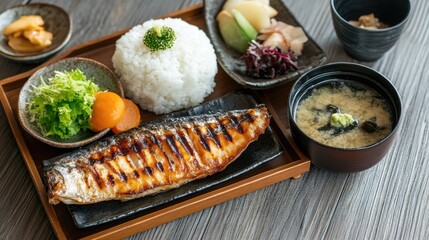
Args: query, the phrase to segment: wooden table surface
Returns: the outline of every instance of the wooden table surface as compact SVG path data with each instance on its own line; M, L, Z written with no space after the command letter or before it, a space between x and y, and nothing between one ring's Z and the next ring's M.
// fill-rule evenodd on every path
M312 166L310 171L297 180L286 180L254 192L130 237L132 239L429 239L429 67L429 17L429 2L425 0L412 0L412 16L398 43L378 61L361 63L379 71L388 77L398 89L403 101L403 121L397 139L383 160L376 166L363 172L351 174L340 174L321 170ZM4 108L0 108L0 239L49 239L55 236L33 185L6 118ZM199 0L116 0L38 0L61 6L72 15L74 28L69 47L133 26L148 20L199 2ZM356 62L345 53L335 34L330 13L329 0L283 0L308 32L327 54L329 62L345 61ZM38 66L16 63L0 57L0 79L12 76ZM9 0L0 2L0 13L11 6L32 1Z

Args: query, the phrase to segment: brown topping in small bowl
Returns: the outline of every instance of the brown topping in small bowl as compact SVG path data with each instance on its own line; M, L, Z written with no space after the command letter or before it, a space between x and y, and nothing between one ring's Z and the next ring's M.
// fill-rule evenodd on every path
M375 17L375 16L372 12L371 14L365 15L360 16L358 21L350 20L349 23L355 26L366 29L372 29L374 30L387 28L389 26L379 21L379 19Z
M20 52L38 52L43 50L48 47L52 44L53 35L51 32L45 31L44 26L43 28L44 23L43 19L37 15L29 15L27 16L23 16L21 17L4 28L3 33L8 39L8 45L13 49Z

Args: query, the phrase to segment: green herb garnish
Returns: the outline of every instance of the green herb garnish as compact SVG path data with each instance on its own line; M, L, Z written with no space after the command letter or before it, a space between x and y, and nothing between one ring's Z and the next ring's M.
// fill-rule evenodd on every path
M82 130L90 129L89 119L92 113L92 108L95 97L95 93L99 91L99 87L94 83L92 79L87 79L83 72L78 69L62 72L56 71L54 77L49 78L46 84L42 77L40 86L33 86L32 92L33 96L28 103L28 109L30 117L30 122L35 122L44 136L56 135L63 139L67 139L75 135Z
M171 48L176 38L174 31L172 28L165 26L161 26L157 25L149 29L144 36L143 42L152 52L154 51L165 50Z
M356 121L353 117L352 115L345 113L333 113L331 116L330 120L330 124L332 127L339 128L345 128L351 126Z

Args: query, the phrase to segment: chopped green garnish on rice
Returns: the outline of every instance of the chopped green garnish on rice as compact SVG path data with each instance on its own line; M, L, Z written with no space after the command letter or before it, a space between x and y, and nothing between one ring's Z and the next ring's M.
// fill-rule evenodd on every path
M49 78L47 83L42 77L40 86L33 86L32 90L33 96L28 103L28 110L31 122L35 122L44 136L56 135L63 139L68 139L75 135L82 130L90 129L89 120L91 116L93 103L95 98L95 93L100 89L91 79L87 79L83 72L78 69L62 72L56 71L53 77Z
M165 26L156 25L148 30L145 34L144 37L143 42L152 52L155 51L163 50L171 48L176 38L174 31L172 28Z

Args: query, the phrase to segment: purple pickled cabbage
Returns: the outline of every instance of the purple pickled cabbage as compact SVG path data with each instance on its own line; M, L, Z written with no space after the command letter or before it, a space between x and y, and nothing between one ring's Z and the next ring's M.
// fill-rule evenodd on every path
M291 71L296 71L297 69L296 57L291 53L283 53L280 49L276 48L271 48L263 45L253 40L249 45L249 46L245 54L241 58L246 65L246 76L254 78L260 78L271 79L279 75L283 75Z

